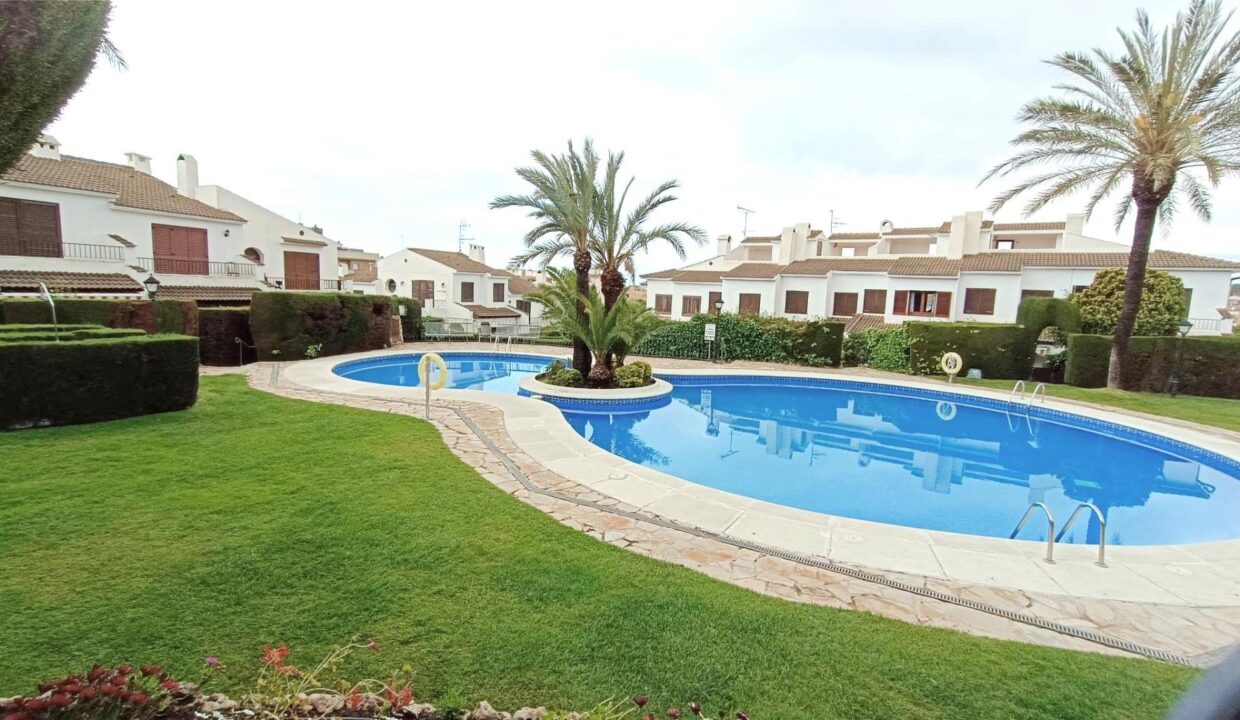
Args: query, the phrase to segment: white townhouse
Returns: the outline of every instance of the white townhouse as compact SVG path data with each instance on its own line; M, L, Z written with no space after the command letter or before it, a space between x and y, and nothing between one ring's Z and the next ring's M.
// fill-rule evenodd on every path
M489 326L539 324L543 307L539 304L526 300L524 296L537 289L533 283L506 270L489 267L485 263L485 249L480 245L469 245L469 255L460 252L415 248L407 248L382 258L378 261L378 283L382 291L392 295L416 298L422 303L425 314L447 320L487 322Z
M686 267L647 274L647 305L660 315L685 320L698 313L717 311L773 315L797 319L845 319L849 331L922 319L1014 323L1019 302L1027 296L1065 297L1090 284L1099 269L1126 266L1129 246L1082 235L1084 215L1070 215L1062 222L995 223L980 212L963 213L937 226L897 227L885 221L876 232L835 233L827 235L805 223L785 228L779 236L750 236L734 247L730 236L719 237L717 256ZM1183 281L1194 335L1231 333L1232 321L1226 310L1231 277L1240 263L1157 249L1151 253L1149 267L1171 272Z
M44 135L15 166L0 176L0 294L30 295L44 282L54 292L94 297L145 297L141 281L153 274L160 282L159 298L196 300L203 304L247 304L254 291L278 289L339 289L334 242L218 186L198 186L196 161L184 154L178 161L178 188L154 177L149 156L128 152L126 165L62 155L57 140Z

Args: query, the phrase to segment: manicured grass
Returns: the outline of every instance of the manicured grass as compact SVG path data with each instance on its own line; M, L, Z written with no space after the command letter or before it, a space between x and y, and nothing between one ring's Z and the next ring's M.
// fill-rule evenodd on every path
M432 427L411 418L287 400L248 389L239 377L204 378L200 403L190 411L95 425L0 434L0 608L0 696L27 690L37 681L102 662L163 662L185 677L195 678L205 655L219 655L230 669L223 685L241 689L252 680L261 643L289 642L294 662L308 663L354 635L379 641L383 652L356 656L356 676L385 676L407 662L417 669L417 696L432 702L464 703L486 698L504 708L530 703L581 709L606 699L644 691L667 703L699 699L709 707L744 708L755 718L1158 718L1197 675L1182 667L991 640L770 598L595 541L499 491L454 457Z
M1113 406L1118 408L1179 419L1240 432L1240 400L1180 395L1174 398L1167 394L1133 392L1100 388L1096 389L1048 384L1046 388L1049 396ZM959 384L993 388L1008 392L1015 382L1011 380L970 380L962 378L954 381ZM1026 390L1031 392L1036 383L1029 382Z

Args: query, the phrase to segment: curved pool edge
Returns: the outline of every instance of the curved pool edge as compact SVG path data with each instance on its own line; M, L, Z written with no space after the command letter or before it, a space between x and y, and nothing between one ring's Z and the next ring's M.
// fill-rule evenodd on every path
M1116 546L1108 548L1108 568L1094 566L1096 548L1084 545L1057 545L1055 565L1044 564L1045 543L977 536L864 521L787 507L698 485L607 453L576 433L555 405L530 398L476 390L441 390L433 396L443 400L481 403L501 410L509 438L535 462L569 480L653 514L731 536L795 552L821 556L840 563L884 572L1047 594L1171 605L1240 607L1240 539L1188 545ZM1234 458L1240 458L1240 439L1224 431L1214 433L1181 424L1160 423L1144 416L1087 404L1049 401L1046 406L1071 414L1141 429ZM373 398L423 400L423 388L378 385L336 376L331 370L344 356L284 363L284 378L310 390ZM659 375L752 375L814 378L941 391L992 400L1006 396L985 388L952 387L878 377L750 368L655 369ZM406 347L346 356L351 360L413 353ZM452 347L419 348L450 353Z

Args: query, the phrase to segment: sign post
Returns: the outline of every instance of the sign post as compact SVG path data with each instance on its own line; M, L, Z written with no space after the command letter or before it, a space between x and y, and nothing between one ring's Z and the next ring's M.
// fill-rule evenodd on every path
M707 344L708 355L708 359L714 360L713 349L713 344L716 338L717 326L715 323L707 323L704 327L704 338Z

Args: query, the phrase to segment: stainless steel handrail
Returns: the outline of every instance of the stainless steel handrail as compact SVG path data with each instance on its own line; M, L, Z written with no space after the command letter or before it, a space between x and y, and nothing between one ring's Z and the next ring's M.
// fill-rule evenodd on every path
M1014 402L1018 389L1020 392L1020 398L1024 400L1025 394L1025 380L1018 380L1014 385L1009 395L1009 402Z
M1029 506L1016 527L1011 534L1009 539L1015 539L1016 537L1026 524L1036 509L1040 508L1046 515L1048 524L1047 543L1047 554L1045 560L1048 564L1054 564L1055 522L1052 511L1043 502L1034 502Z
M1045 404L1047 392L1045 383L1038 383L1028 398L1027 405L1031 406L1038 397L1040 390L1043 404Z
M1096 564L1101 567L1107 567L1105 560L1106 538L1106 521L1100 509L1092 503L1084 502L1077 506L1063 526L1055 540L1060 541L1070 528L1082 511L1088 509L1097 517L1100 525L1100 538L1098 546L1098 559Z

